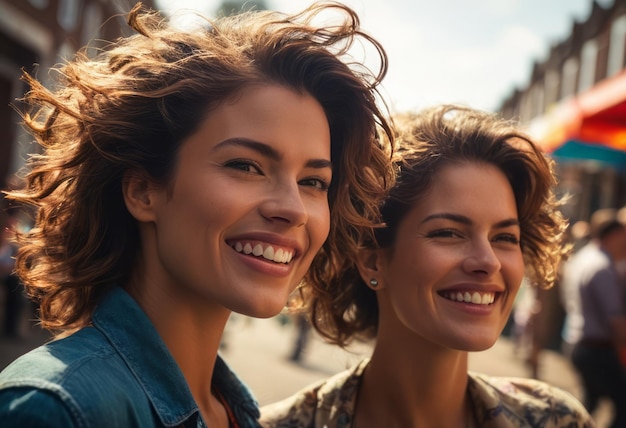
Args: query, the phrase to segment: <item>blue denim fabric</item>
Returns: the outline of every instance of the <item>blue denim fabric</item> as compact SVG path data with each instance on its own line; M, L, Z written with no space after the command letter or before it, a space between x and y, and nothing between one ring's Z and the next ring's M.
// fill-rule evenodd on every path
M150 321L135 301L123 289L115 287L104 299L93 314L93 326L84 328L69 337L48 343L20 357L0 373L0 428L23 427L206 427L181 371ZM218 356L214 372L213 384L222 394L234 413L241 427L258 427L259 406L248 389Z

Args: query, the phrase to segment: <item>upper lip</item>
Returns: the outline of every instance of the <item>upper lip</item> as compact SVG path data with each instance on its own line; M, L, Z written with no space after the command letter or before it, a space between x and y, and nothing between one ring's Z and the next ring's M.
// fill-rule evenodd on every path
M463 292L467 291L472 292L476 291L480 293L502 293L506 291L505 288L496 284L472 283L461 283L451 286L447 287L444 289L438 290L439 293L446 292L456 292L458 291Z

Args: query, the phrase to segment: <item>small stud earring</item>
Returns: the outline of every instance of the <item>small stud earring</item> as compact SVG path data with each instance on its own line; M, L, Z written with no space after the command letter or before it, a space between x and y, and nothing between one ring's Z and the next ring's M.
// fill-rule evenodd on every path
M379 284L377 279L373 278L371 279L370 279L369 283L372 288L376 288L378 285Z

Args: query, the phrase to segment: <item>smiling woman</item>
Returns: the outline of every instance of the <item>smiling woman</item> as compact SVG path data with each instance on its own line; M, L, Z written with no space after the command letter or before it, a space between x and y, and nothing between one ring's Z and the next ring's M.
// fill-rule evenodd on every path
M303 277L329 233L330 221L328 191L332 178L330 128L323 109L313 96L280 85L269 84L250 88L244 97L238 97L210 113L179 149L175 178L171 186L151 186L147 177L131 174L124 188L127 208L139 221L141 232L153 244L144 249L145 264L153 265L151 283L145 285L144 272L130 280L126 289L140 301L146 301L144 309L155 314L172 309L160 308L162 302L179 305L172 316L181 316L192 307L186 299L200 299L249 316L268 317L280 312L293 288ZM155 317L154 324L169 323L173 320ZM288 262L275 260L277 252L288 258ZM187 289L183 298L172 301L170 296L177 296ZM159 292L163 299L154 299Z
M31 88L24 99L33 109L24 113L24 122L44 151L28 160L25 186L8 194L9 199L35 207L35 227L18 236L17 271L30 296L38 302L41 324L56 333L55 340L17 359L0 374L0 426L49 427L162 427L169 426L256 427L259 413L255 399L217 353L224 327L232 311L255 317L276 316L296 286L341 275L343 254L355 254L362 237L372 236L380 218L379 203L393 178L390 128L378 104L377 88L386 71L386 54L378 42L361 31L356 13L337 3L318 3L292 16L271 12L246 13L182 31L139 4L129 13L129 24L137 33L112 43L94 59L80 54L58 69L56 86L49 90L29 74L23 77ZM345 55L356 41L373 46L382 67L374 75ZM335 16L335 26L313 25L322 16Z
M468 372L468 352L489 349L501 334L524 276L537 286L551 287L565 250L560 241L566 225L552 190L555 180L551 164L533 143L512 124L486 113L459 106L442 106L395 117L398 129L397 180L380 209L386 226L376 230L376 239L365 243L340 283L317 283L309 307L313 326L330 341L343 346L359 335L377 339L372 356L355 367L262 409L262 423L269 427L315 426L352 427L590 427L594 424L582 405L566 392L532 379L495 378Z

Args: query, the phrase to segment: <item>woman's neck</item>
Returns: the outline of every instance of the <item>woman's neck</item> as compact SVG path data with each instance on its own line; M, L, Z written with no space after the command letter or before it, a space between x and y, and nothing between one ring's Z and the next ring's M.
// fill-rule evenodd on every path
M393 345L379 341L376 346L371 361L364 374L361 384L355 412L356 426L362 428L381 426L392 426L466 427L470 414L466 397L467 381L467 352L444 349L421 343L407 346L405 342L396 341Z
M213 393L212 386L213 373L224 328L230 314L225 308L218 306L212 307L210 303L193 296L188 296L183 293L173 293L164 288L152 288L147 292L140 287L131 287L128 291L136 299L151 321L179 367L206 422L213 421L213 426L226 426L220 422L226 421L224 408Z

